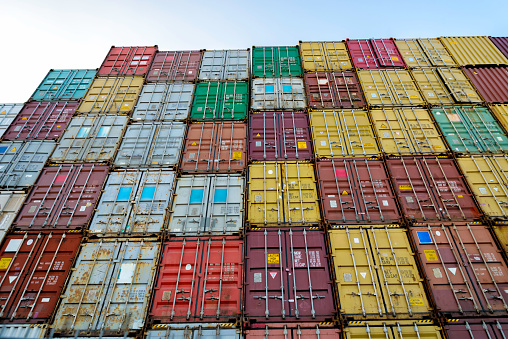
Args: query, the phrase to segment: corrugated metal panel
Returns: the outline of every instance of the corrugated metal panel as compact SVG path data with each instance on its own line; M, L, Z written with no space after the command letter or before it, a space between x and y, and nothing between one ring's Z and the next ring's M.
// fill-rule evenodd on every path
M150 166L151 167L169 167L176 166L179 162L186 129L186 124L179 122L149 122L147 123L135 123L128 126L121 143L114 164L119 167L133 168Z
M394 42L393 39L347 39L347 44L351 57L356 68L364 69L381 68L401 68L405 67L405 63Z
M12 191L0 191L0 244L21 208L25 200L27 195L22 192Z
M508 131L508 105L490 105L489 107L496 117L505 131Z
M419 44L424 51L425 54L433 66L457 66L457 65L445 47L439 39L435 38L421 38L417 39Z
M407 66L412 68L431 67L432 65L431 61L427 57L424 50L419 44L417 39L395 39L395 43L404 61Z
M508 102L508 68L500 67L490 67L486 68L464 68L464 71L473 84L486 102L493 103L504 103Z
M304 42L300 41L299 46L303 67L307 71L337 71L354 69L350 59L345 42L341 41L316 41Z
M147 76L147 82L162 82L177 81L192 82L197 79L201 61L201 51L158 51L156 54Z
M44 101L63 100L79 100L84 96L96 74L98 70L92 69L75 69L73 70L68 69L64 70L50 70L44 79L30 98L32 100Z
M244 203L244 177L236 174L216 174L214 175L183 175L177 179L171 217L169 225L169 232L178 235L192 235L209 234L216 235L240 233L243 227Z
M243 119L247 116L249 95L248 94L248 82L242 81L208 81L197 84L193 103L191 109L190 118L197 120L239 120Z
M12 122L23 107L24 104L18 103L14 103L16 104L0 104L0 137L2 137L4 133Z
M297 77L302 75L302 69L299 51L297 46L276 46L272 47L253 47L252 58L252 77Z
M455 104L454 97L458 97L460 102L464 100L472 100L467 96L463 97L455 92L453 96L445 85L441 78L437 69L435 68L421 68L417 69L412 69L410 72L415 80L417 85L429 105L434 105ZM456 88L452 87L452 91Z
M47 160L55 148L55 141L5 141L0 143L0 187L4 189L21 189L30 187L34 184Z
M500 318L469 318L465 319L448 319L448 323L444 326L448 339L463 339L469 337L477 339L505 338L508 334L508 324L506 319Z
M250 64L250 57L249 50L241 49L235 50L214 50L204 51L202 57L199 75L199 80L246 80L249 78Z
M380 153L367 111L363 110L354 110L350 109L346 110L324 109L326 110L310 110L309 115L312 132L315 154L317 158L367 157L370 156L379 156Z
M99 335L118 334L118 332L140 330L143 326L149 298L148 294L152 287L156 265L158 260L160 245L155 239L149 238L142 240L133 238L125 241L113 240L94 241L83 244L54 320L53 327L57 333L74 335L76 330L87 330L87 335Z
M352 321L344 329L345 339L352 339L378 338L389 339L398 339L402 338L411 339L420 339L424 338L429 339L441 339L446 337L441 332L441 328L430 321L425 320L421 322L412 320L399 320L397 321Z
M497 122L487 108L478 106L447 106L449 107L433 108L431 111L443 134L446 138L452 150L458 153L476 154L480 153L491 152L495 153L508 151L508 138Z
M243 331L246 339L270 339L293 338L298 339L302 338L311 339L333 339L342 338L341 332L340 328L335 328L332 326L332 322L323 323L311 322L303 322L291 321L293 322L277 323L254 323L248 328Z
M0 324L0 338L18 338L25 339L40 338L44 338L47 329L47 325L36 325L22 324L14 325Z
M144 77L131 77L97 77L92 83L85 96L82 100L77 110L77 113L115 114L129 114L134 108L143 85Z
M377 60L376 55L371 44L370 43L369 39L361 39L353 40L347 39L347 46L352 60L355 67L361 69L380 68Z
M363 96L360 84L356 75L354 72L315 72L313 73L305 73L304 78L307 91L307 98L309 103L309 107L331 107L356 108L365 106L365 102Z
M508 254L508 225L505 224L507 223L500 223L497 225L493 225L492 228L495 233L496 236L499 241L501 249L507 254Z
M108 162L113 160L117 149L119 145L128 121L128 116L122 115L86 115L82 116L74 116L68 126L50 160L57 162Z
M385 67L392 68L401 67L401 68L406 66L402 57L395 43L393 38L391 39L370 39L370 42L376 55L377 60L380 66Z
M364 320L366 316L368 320L381 319L403 319L409 317L415 319L431 316L432 310L428 301L407 234L404 228L389 226L371 226L355 228L348 226L339 226L329 231L331 251L339 298L341 314L350 319Z
M441 37L439 38L449 52L460 66L473 65L504 65L508 64L508 59L503 55L489 39L487 36L470 36L466 37Z
M446 153L448 150L440 133L436 128L428 111L420 108L391 108L375 109L370 111L377 133L381 149L385 154L406 155L413 155L420 154L425 155Z
M171 83L165 83L163 84L148 84L144 85L141 94L133 112L132 119L136 121L162 121L183 120L188 117L195 87L195 84Z
M437 70L452 96L459 103L480 103L483 101L476 92L474 88L469 81L465 75L460 69L456 68L437 68Z
M425 103L418 90L414 81L411 77L409 71L405 70L361 70L357 72L367 101L370 106L384 106L382 105L395 106L400 105L407 106L422 105Z
M293 110L302 110L306 108L305 92L304 88L303 79L292 77L287 77L285 78L265 78L253 79L251 93L251 108L254 110L272 110L276 109Z
M321 221L314 168L312 164L301 162L265 162L248 165L248 221L252 224L270 226L282 225L297 226L315 224Z
M160 233L168 216L169 206L173 193L173 186L175 175L173 171L165 170L150 169L146 170L131 170L110 172L104 190L96 209L89 230L89 234L97 236L134 236Z
M489 38L493 43L501 52L504 56L508 58L508 37L489 37Z
M169 338L176 339L199 338L238 339L243 338L240 329L235 328L228 323L176 323L174 324L158 324L153 326L151 330L146 331L146 339L160 339Z
M146 46L124 47L118 47L112 46L108 54L102 64L98 72L98 76L122 76L131 75L142 76L147 73L158 48L157 46Z

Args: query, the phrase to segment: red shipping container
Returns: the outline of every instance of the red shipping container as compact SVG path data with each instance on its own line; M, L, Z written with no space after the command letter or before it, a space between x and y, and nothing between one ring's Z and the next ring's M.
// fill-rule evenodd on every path
M508 58L508 37L489 37L490 39L494 44L502 53L502 54Z
M483 67L481 68L463 68L463 69L467 76L476 88L485 101L491 103L508 103L508 67Z
M332 323L294 322L290 322L286 323L255 323L248 329L244 329L245 337L247 339L327 339L333 339L342 338L342 334L340 328L333 328Z
M393 39L359 39L353 40L347 39L347 44L351 57L356 68L367 69L390 68L404 68L405 64L401 55Z
M42 101L38 102L34 101L24 105L22 110L11 124L3 136L3 140L57 140L61 135L67 126L78 105L78 101Z
M89 164L63 164L56 166L48 166L44 168L40 176L23 205L13 225L17 229L27 230L34 229L79 229L88 225L101 192L109 170L108 166Z
M354 72L315 72L313 73L305 73L304 77L309 107L325 108L328 107L357 108L365 106L365 103L360 84Z
M7 236L0 250L0 303L1 307L0 318L3 323L46 323L52 314L59 300L60 294L70 270L78 249L82 236L81 234L77 234L59 232L15 233Z
M380 66L391 68L403 68L406 66L404 61L393 39L370 39L370 43L372 44L378 62Z
M157 46L118 47L112 46L108 54L102 64L96 76L142 76L147 73L158 48Z
M321 161L317 162L317 168L322 208L325 220L329 223L366 224L384 224L400 222L401 216L398 210L396 201L383 161L366 159L342 159L344 160Z
M163 252L157 275L156 283L149 315L152 321L165 323L174 322L237 322L241 314L243 263L243 241L234 237L184 237L182 238L172 238L164 244Z
M466 338L483 339L492 339L496 338L503 339L508 337L508 319L504 318L495 318L491 319L487 318L467 318L465 319L448 319L446 324L444 326L448 339L462 339Z
M155 54L154 60L149 70L147 77L147 82L170 82L174 81L187 82L192 82L196 81L199 71L201 59L201 51L160 51Z

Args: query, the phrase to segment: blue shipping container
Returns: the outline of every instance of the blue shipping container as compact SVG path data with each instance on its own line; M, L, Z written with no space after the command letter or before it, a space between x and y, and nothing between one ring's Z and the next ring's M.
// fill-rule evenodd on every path
M50 70L30 99L38 101L67 100L77 100L83 97L87 91L97 71L94 69L79 69L75 70Z

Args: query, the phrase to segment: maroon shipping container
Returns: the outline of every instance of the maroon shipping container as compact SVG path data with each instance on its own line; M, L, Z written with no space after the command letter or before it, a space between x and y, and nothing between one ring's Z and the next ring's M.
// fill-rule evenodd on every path
M491 316L508 315L508 267L487 226L464 224L415 226L410 229L424 272L436 306L441 315L451 317L460 316L464 317Z
M370 39L370 43L372 44L378 62L380 66L392 68L403 68L406 66L404 61L393 39Z
M322 208L325 220L329 223L368 224L386 224L399 222L401 218L386 170L382 160L358 159L344 159L343 160L321 161L317 162L317 169Z
M354 64L356 68L366 69L389 68L404 68L405 64L401 55L393 39L361 39L353 40L347 39L347 46Z
M246 251L245 304L244 315L250 323L291 321L289 322L308 321L332 321L336 314L332 289L332 281L330 276L327 251L323 232L309 227L305 228L296 227L276 229L254 229L246 234Z
M504 339L508 337L508 319L504 318L496 318L492 319L486 318L467 318L465 319L448 319L446 324L444 326L448 339L463 339L467 338L480 339Z
M247 339L309 339L335 339L343 337L340 328L334 328L331 323L295 322L289 322L287 323L255 323L248 329L244 329L245 337Z
M254 113L249 115L249 159L257 161L286 160L309 160L313 158L313 149L311 141L308 118L306 113L283 112L264 112L262 113Z
M14 228L25 230L46 228L69 229L79 229L87 226L92 215L108 173L110 167L92 164L61 164L63 165L45 167L22 207L14 223Z
M304 77L307 93L308 103L310 107L324 108L329 107L356 108L365 106L365 103L360 84L354 72L315 72L313 73L305 73Z
M0 252L0 303L1 307L0 316L1 321L5 323L44 323L48 321L54 310L59 300L60 294L72 265L82 237L81 234L45 231L38 233L20 233L8 235L3 243Z
M237 322L241 314L243 262L243 241L235 237L177 237L165 242L161 261L159 265L156 282L149 314L151 321L164 323L173 322Z
M147 77L147 82L169 82L173 81L188 82L194 82L197 78L199 72L201 57L201 51L160 51L155 54L154 60L149 70Z
M3 136L3 140L57 140L61 135L67 126L78 105L78 101L42 101L26 103L21 111L9 127Z
M188 130L180 168L183 172L190 173L229 173L243 171L246 165L247 151L247 124L235 122L207 122L205 123L196 123L190 124Z
M490 39L499 50L508 58L508 37L489 37Z
M484 100L485 101L491 103L508 103L508 67L483 67L481 68L464 68L463 70L476 88Z
M471 220L479 218L481 214L478 210L463 178L459 173L453 159L433 157L402 157L402 158L387 160L387 165L403 211L406 217L413 221L423 222L442 221L452 221Z
M148 71L158 47L156 46L117 47L112 46L108 54L102 64L96 76L144 76Z

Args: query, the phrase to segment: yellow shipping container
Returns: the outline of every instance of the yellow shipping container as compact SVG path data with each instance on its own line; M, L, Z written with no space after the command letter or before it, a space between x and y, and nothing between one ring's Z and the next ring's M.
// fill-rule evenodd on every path
M468 36L466 37L441 37L439 38L443 43L446 48L453 57L458 65L462 66L473 65L504 65L508 64L508 60L487 36Z
M449 53L439 39L435 38L421 38L417 40L423 49L426 55L430 62L434 66L457 66L457 65Z
M374 106L401 106L422 105L425 103L418 90L408 70L400 70L395 69L391 70L361 70L357 72L366 98L369 105Z
M97 77L92 83L85 96L82 100L77 110L77 113L109 113L114 114L123 113L128 114L133 110L144 83L144 78L137 76L128 76L126 77Z
M316 224L320 222L321 218L317 188L313 165L309 163L295 162L261 162L249 165L248 170L248 220L251 224L261 226L294 226Z
M400 320L398 321L353 321L344 327L344 335L346 339L442 339L444 336L440 327L427 320L420 321L410 320Z
M300 42L299 46L304 70L309 71L330 71L349 70L353 68L345 43L340 41L316 41L312 42Z
M491 110L495 113L494 114L501 124L505 130L506 131L508 131L508 105L490 105Z
M380 153L369 117L366 110L342 109L324 109L320 110L310 110L309 115L313 139L315 154L318 158L368 157L379 156Z
M437 70L448 89L451 94L456 101L460 103L481 103L482 100L464 73L460 69L456 68L438 68Z
M430 61L426 56L424 51L416 39L396 39L395 43L405 62L408 67L431 67L432 65Z
M427 110L420 108L397 108L375 109L370 111L381 147L383 153L399 155L424 155L446 153L447 148L440 134L436 128Z
M453 97L441 79L436 68L427 68L425 69L414 69L410 71L414 78L418 86L426 101L430 104L455 104Z
M496 225L492 227L500 243L502 248L508 256L508 225Z
M352 319L395 319L406 319L410 316L414 319L430 316L431 310L411 247L405 229L396 225L374 226L365 227L335 226L329 232L331 251L339 297L340 311L343 316Z

